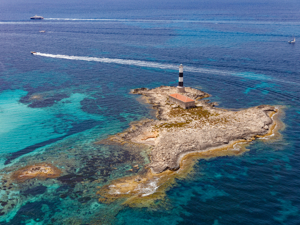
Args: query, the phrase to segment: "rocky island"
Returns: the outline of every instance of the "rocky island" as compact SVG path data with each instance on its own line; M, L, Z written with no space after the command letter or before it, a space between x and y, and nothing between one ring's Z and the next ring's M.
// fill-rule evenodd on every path
M31 165L21 168L13 173L12 175L12 179L18 182L23 182L29 179L38 178L38 179L55 178L59 177L61 173L61 170L54 166L48 163L36 163L38 164Z
M279 111L276 107L268 105L262 105L246 109L238 110L229 110L215 107L218 103L209 103L209 101L202 99L210 96L209 94L193 88L185 87L185 91L179 94L195 101L194 107L185 109L180 106L170 99L170 96L178 91L177 87L163 86L152 89L142 88L131 90L132 94L142 95L142 99L151 105L156 111L156 116L157 120L147 119L137 122L131 124L130 128L121 133L108 138L109 141L125 144L137 144L148 145L150 148L150 158L151 162L146 166L147 172L139 175L118 179L100 189L97 193L101 195L100 201L110 201L118 198L133 196L128 200L132 206L142 202L133 197L143 197L143 205L146 196L151 195L159 188L162 188L166 182L174 182L174 176L180 175L177 172L181 167L183 159L186 159L189 155L202 154L201 156L210 155L216 156L230 154L225 151L240 143L248 143L260 137L271 135L276 124L273 116Z
M184 109L170 101L169 97L172 93L176 93L176 87L171 87L163 86L153 89L142 88L132 90L132 94L141 94L157 111L156 116L158 120L145 120L135 124L123 133L111 137L112 140L124 142L130 142L146 144L153 146L151 153L151 163L147 166L156 173L160 173L166 170L179 170L180 160L183 155L197 151L202 151L231 144L238 141L250 141L259 136L267 135L274 123L272 116L277 110L274 106L264 105L236 111L231 111L214 107L217 103L209 103L205 100L199 100L209 96L208 94L199 90L191 88L185 88L185 93L181 94L187 97L196 100L196 106L188 109Z

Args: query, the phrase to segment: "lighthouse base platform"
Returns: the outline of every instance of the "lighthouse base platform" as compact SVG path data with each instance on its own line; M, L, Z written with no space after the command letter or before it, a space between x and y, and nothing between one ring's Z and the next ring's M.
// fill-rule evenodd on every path
M177 93L185 93L185 88L180 86L177 86Z

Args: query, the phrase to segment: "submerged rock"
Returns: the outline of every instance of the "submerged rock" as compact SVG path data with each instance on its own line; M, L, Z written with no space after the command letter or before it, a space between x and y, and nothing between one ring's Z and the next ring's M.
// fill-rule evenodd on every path
M39 185L39 186L31 188L28 189L20 192L20 194L27 196L28 195L33 195L33 196L42 194L46 192L47 188L47 187L43 185Z

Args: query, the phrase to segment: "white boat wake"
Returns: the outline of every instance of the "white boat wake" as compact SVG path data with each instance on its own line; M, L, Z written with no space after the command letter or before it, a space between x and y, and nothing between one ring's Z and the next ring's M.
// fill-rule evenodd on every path
M109 58L105 58L82 56L59 55L36 52L34 52L34 55L39 56L51 58L63 59L72 60L85 61L105 63L110 63L123 65L143 67L146 68L153 68L165 70L173 70L177 71L180 64L165 64L157 62L146 61L138 60L125 59ZM256 80L270 82L287 83L293 85L299 86L300 84L298 83L272 77L262 74L258 74L251 72L244 72L236 71L222 70L214 69L202 68L191 66L184 66L184 71L188 72L192 72L206 74L226 76L233 76L252 80Z
M80 56L58 55L36 52L34 55L51 58L65 59L70 60L88 61L104 63L111 63L125 65L129 65L141 67L154 68L166 70L167 69L174 70L178 70L179 65L171 64L164 64L155 62L136 60L123 59L109 58L102 58L94 57ZM185 71L190 72L194 72L212 74L231 75L236 72L228 71L224 71L220 70L212 69L199 68L190 66L185 66Z

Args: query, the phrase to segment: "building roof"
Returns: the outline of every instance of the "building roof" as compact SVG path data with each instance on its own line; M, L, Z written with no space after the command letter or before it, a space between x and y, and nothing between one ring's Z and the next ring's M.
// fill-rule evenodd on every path
M179 100L183 102L194 102L194 100L192 99L177 93L173 94L170 95L170 96Z

